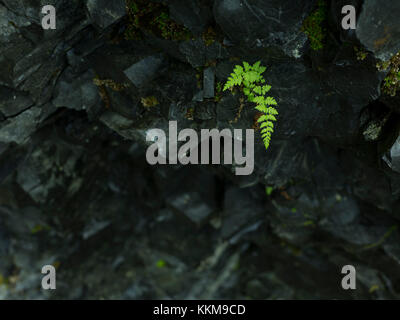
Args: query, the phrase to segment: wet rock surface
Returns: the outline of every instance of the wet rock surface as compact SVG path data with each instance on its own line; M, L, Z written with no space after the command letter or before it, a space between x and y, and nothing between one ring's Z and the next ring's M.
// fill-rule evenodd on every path
M396 2L352 1L359 11L357 32L340 30L341 1L328 1L325 45L321 50L313 51L302 28L303 21L316 9L317 1L176 0L156 1L157 15L134 27L134 36L128 32L132 20L123 1L46 1L57 8L57 30L42 30L39 13L44 1L0 0L0 299L311 299L400 299L400 185L399 98L386 96L381 89L386 73L375 68L380 59L388 59L399 50L399 6ZM253 63L259 60L268 68L264 75L278 104L279 117L271 145L267 153L256 131L254 173L249 176L235 176L234 165L149 165L146 161L146 132L154 127L168 131L168 121L177 120L179 130L185 128L253 128L257 112L247 103L238 117L241 95L220 90L233 67L243 61ZM46 263L57 267L57 290L41 290L41 269ZM357 290L343 290L341 268L350 264L357 269ZM173 37L184 28L190 32L190 37Z
M400 50L400 46L395 39L399 37L400 33L400 24L397 18L397 13L400 9L400 3L392 3L394 4L380 2L375 0L366 0L363 6L363 10L360 16L357 31L357 35L362 43L370 50L374 53L377 58L387 60ZM374 12L373 16L370 15L370 12Z

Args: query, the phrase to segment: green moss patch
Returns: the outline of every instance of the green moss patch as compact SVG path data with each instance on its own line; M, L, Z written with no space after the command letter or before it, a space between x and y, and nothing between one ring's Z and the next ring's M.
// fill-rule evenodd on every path
M325 41L326 36L326 32L325 22L327 17L328 9L327 4L325 0L319 0L316 10L314 11L304 20L301 31L305 33L309 37L310 45L313 50L319 50L323 49Z
M141 30L145 30L159 37L170 40L185 40L191 38L191 34L188 29L172 20L169 15L168 7L160 3L155 3L148 0L126 0L128 16L128 24L125 33L125 38L128 40L135 40L141 38Z
M377 66L379 70L389 70L389 71L383 83L382 88L383 93L391 96L395 96L397 92L400 88L400 51L390 59L390 60L378 63Z

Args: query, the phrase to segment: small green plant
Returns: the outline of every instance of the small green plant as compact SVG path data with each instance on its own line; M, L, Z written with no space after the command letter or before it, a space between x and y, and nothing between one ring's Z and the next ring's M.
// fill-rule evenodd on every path
M386 94L393 96L395 96L400 86L400 72L392 72L384 79L383 90Z
M141 102L144 107L149 108L153 107L158 105L159 103L158 99L154 96L147 96L149 97L145 97L141 98Z
M215 31L212 27L210 27L202 34L202 38L207 47L211 45L216 41L217 35Z
M267 197L268 196L270 196L274 190L274 188L270 186L267 186L265 189Z
M170 40L186 40L191 38L191 34L189 30L183 26L180 25L170 18L168 8L164 3L154 2L147 0L126 0L127 13L128 13L127 25L125 35L126 40L137 40L141 38L141 30L144 30L162 38Z
M308 220L304 222L303 225L304 227L313 226L315 225L314 221L310 220Z
M221 97L222 93L223 85L221 82L217 82L216 84L215 93L215 99L214 97L215 102L219 102L220 101L222 96Z
M266 71L266 67L260 65L260 60L252 66L248 62L243 62L243 67L240 65L236 65L233 71L227 81L222 91L231 90L236 86L240 87L249 102L256 104L255 109L263 114L258 118L257 122L260 123L261 135L266 149L268 149L270 142L272 133L274 132L274 125L273 121L277 120L275 116L279 114L275 107L277 104L276 100L272 97L266 95L270 90L272 86L265 84L265 80L262 74Z
M377 64L377 68L382 71L384 70L388 70L387 76L386 76L382 85L382 91L386 94L392 96L396 96L398 90L400 90L400 52L396 53L390 60L386 61L382 61Z
M354 45L355 54L356 52L357 60L358 60L362 61L365 60L368 54L367 52L366 52L362 49L355 46Z
M328 7L325 0L319 0L318 3L317 9L310 14L304 21L301 31L303 31L308 37L310 41L310 45L313 50L319 50L323 48L326 35L326 30L324 26L324 23L326 19Z
M159 268L164 268L166 266L166 262L163 260L161 259L157 261L156 266Z
M216 87L216 91L217 93L221 93L222 91L222 83L221 82L217 82Z

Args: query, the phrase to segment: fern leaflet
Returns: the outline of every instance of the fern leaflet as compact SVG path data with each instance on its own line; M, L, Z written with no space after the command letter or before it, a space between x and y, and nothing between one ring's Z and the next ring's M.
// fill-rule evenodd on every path
M251 66L248 62L243 62L243 67L239 65L236 65L233 71L227 80L223 89L224 91L228 90L232 90L235 86L242 87L244 93L247 97L248 101L256 104L255 109L263 114L258 118L257 122L260 123L261 135L266 149L268 149L271 140L271 136L274 131L274 122L278 120L274 117L278 114L278 110L273 106L277 106L277 101L272 97L265 95L270 91L271 86L265 84L265 80L262 74L266 71L266 67L262 66L260 60Z

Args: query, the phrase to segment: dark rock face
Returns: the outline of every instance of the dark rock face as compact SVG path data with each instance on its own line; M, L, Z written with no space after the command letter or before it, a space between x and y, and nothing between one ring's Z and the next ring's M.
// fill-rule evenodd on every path
M124 71L125 74L129 79L136 87L140 87L144 85L148 82L154 79L160 71L159 70L163 63L163 56L150 56L145 58L133 65L131 67Z
M89 15L93 24L102 29L105 29L119 20L125 16L126 12L126 5L124 0L119 0L110 2L105 0L87 0L86 4Z
M304 0L294 2L289 0L284 1L278 0L260 0L254 1L228 0L217 0L214 4L214 13L216 21L228 36L234 41L241 44L247 48L267 48L275 45L285 52L289 57L300 57L306 42L306 37L304 33L300 32L301 25L303 20L307 15L312 7L312 2Z
M366 0L363 6L363 9L359 19L357 30L357 35L363 45L369 50L373 52L378 59L386 60L388 59L400 50L400 43L396 40L400 35L400 23L398 17L398 13L400 9L400 4L396 2L392 4L388 2L384 2L375 0ZM371 16L371 12L375 13Z
M177 22L183 25L189 29L192 33L196 35L200 35L213 20L212 11L211 1L189 0L170 0L166 2L168 2L170 10L171 17Z
M317 1L267 0L187 0L153 1L165 14L147 18L147 26L137 25L133 39L127 31L132 23L124 1L64 1L0 0L0 299L25 298L40 299L186 299L371 299L400 298L400 245L399 222L400 188L399 97L388 97L381 90L386 74L376 68L379 59L387 60L400 50L399 20L400 6L395 2L327 0L324 48L314 52L302 28L303 21L316 10ZM272 87L270 93L278 102L279 117L271 144L267 152L256 130L254 173L248 176L235 176L235 165L149 165L146 161L146 133L154 127L168 131L170 120L177 121L178 129L254 128L257 114L252 105L243 101L243 94L221 90L235 64L260 62L267 67L264 77ZM352 3L357 9L358 22L356 31L341 30L341 6ZM39 290L42 278L41 269L46 263L57 266L57 291ZM52 4L57 8L57 30L42 30L40 18L41 5ZM355 266L357 273L357 290L342 290L340 269L347 264ZM183 40L172 37L178 28L190 30L191 36Z

